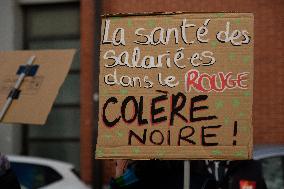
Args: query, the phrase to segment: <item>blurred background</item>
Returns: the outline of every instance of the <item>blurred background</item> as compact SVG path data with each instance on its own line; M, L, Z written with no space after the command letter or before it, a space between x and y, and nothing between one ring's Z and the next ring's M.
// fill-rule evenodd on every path
M280 153L272 158L277 159L271 163L273 170L280 169L277 173L281 181L276 187L283 185L283 159L281 155L284 139L283 135L284 131L284 90L283 86L284 74L284 38L283 34L284 28L284 0L278 0L270 1L266 0L185 0L61 0L0 0L0 50L62 49L71 48L77 49L73 64L67 78L62 87L50 114L46 125L42 126L18 125L0 125L0 153L24 156L33 156L62 161L72 164L74 169L78 171L83 182L94 188L101 188L106 187L110 177L114 175L114 161L94 160L94 154L97 134L99 46L100 38L100 14L148 12L173 12L177 11L194 12L253 12L255 19L255 51L254 63L255 67L254 98L254 113L253 117L254 129L254 144L258 148L276 149L274 153ZM275 171L271 171L268 159L263 167L270 168L271 173L267 177L275 178Z

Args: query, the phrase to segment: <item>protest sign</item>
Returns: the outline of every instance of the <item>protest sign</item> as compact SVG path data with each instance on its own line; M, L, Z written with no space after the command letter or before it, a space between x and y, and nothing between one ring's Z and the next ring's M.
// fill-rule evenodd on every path
M134 15L122 15L106 16L102 19L101 52L100 56L99 109L99 129L96 154L96 158L149 159L248 159L252 157L252 113L253 91L253 15L249 13L198 13L194 14L180 13L168 13L166 14Z
M70 68L75 52L75 50L42 50L40 51L14 51L0 52L0 107L2 111L9 97L12 99L7 109L4 113L1 122L6 123L40 124L44 124L51 109L53 103L58 93L59 89L66 77ZM23 74L25 75L22 80L18 85L15 89L15 84L18 83L19 79ZM27 62L32 63L27 66Z

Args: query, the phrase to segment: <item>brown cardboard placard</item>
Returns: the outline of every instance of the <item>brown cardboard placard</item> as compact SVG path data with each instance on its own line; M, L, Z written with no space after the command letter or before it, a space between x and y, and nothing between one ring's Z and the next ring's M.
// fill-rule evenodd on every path
M246 159L252 158L252 114L253 92L253 15L249 13L171 13L173 14L105 16L102 21L102 32L100 62L99 107L99 130L97 143L96 158L103 159Z
M20 90L20 94L18 98L13 100L12 103L5 114L2 120L3 123L14 123L37 124L44 124L51 109L53 103L58 93L59 89L66 77L70 68L75 51L73 48L69 50L51 50L29 51L22 51L0 52L0 108L2 108L10 92L18 78L17 72L20 66L24 66L31 56L36 56L33 65L38 65L38 68L34 76L26 76L23 81L19 89Z

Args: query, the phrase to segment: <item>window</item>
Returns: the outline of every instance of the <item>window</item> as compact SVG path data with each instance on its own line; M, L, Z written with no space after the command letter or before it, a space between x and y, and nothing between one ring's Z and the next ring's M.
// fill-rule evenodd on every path
M37 156L61 160L69 162L75 165L76 168L79 168L80 156L80 140L79 136L80 130L80 63L79 52L77 52L75 56L69 73L58 95L54 105L46 123L44 126L31 126L25 127L24 142L25 155ZM66 49L71 48L80 49L79 2L71 3L59 3L51 4L29 5L23 6L24 14L24 23L25 49Z
M11 165L12 170L14 171L21 185L27 188L32 189L37 189L37 188L45 186L58 181L62 179L63 177L57 172L51 168L46 166L39 165L30 163L24 163L12 162Z

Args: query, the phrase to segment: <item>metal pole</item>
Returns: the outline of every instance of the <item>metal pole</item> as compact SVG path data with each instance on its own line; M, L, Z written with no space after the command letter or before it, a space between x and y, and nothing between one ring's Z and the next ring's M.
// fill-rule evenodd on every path
M184 185L183 189L190 189L190 162L189 160L185 160L184 163Z
M0 112L0 121L2 120L4 116L11 104L13 99L12 97L8 97ZM16 82L13 88L15 90L19 89L26 75L26 73L24 72L22 73L21 73ZM30 57L26 64L28 66L32 65L33 62L35 58L34 54L33 56Z

